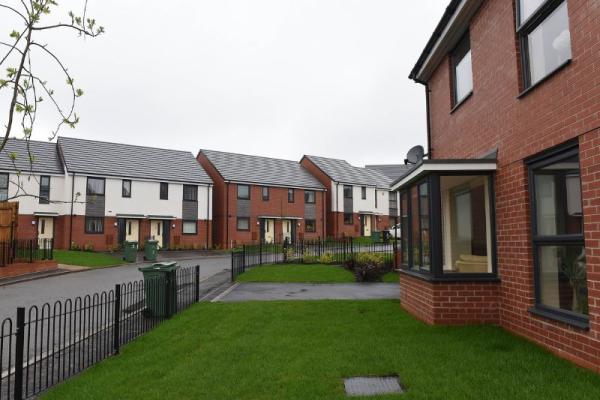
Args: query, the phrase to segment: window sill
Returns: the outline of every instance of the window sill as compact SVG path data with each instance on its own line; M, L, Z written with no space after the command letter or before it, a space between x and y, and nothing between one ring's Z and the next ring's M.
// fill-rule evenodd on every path
M518 100L526 96L535 89L554 76L571 64L572 60L573 59L569 59L549 73L543 78L534 84L530 86L521 92L517 97Z
M452 114L466 102L472 97L473 93L473 91L471 91L461 100L450 110L450 114Z
M549 319L584 330L589 330L589 318L584 316L578 317L569 313L549 309L537 306L529 309L529 313L545 318Z
M495 283L500 282L500 279L496 276L492 274L483 274L479 275L467 274L455 274L439 276L434 276L428 273L424 272L419 272L405 269L401 267L400 273L408 275L417 278L430 282L490 282Z

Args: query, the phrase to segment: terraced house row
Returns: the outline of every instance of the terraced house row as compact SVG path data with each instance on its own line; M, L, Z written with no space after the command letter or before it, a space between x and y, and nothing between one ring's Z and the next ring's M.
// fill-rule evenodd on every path
M301 162L201 149L196 158L189 152L63 137L56 143L10 139L0 158L0 198L19 203L19 218L13 237L21 239L53 239L55 248L78 248L104 251L118 248L126 241L136 241L142 244L147 239L158 240L160 248L178 249L225 248L262 241L267 243L331 237L368 236L374 231L390 229L398 220L397 193L389 192L392 179L387 175L405 171L405 166L372 166L368 168L355 167L344 161L306 155ZM13 161L11 154L18 155Z

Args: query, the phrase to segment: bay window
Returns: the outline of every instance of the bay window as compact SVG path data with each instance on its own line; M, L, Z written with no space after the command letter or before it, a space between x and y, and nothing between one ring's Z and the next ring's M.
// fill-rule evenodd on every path
M559 318L577 324L588 324L588 294L580 174L578 148L576 143L568 145L528 161L532 216L532 233L536 303L534 311L540 311L547 316Z
M402 179L393 189L400 191L400 221L402 235L400 239L400 256L402 268L433 280L443 280L496 279L493 196L493 172L496 166L495 160L445 160L437 161L424 160Z

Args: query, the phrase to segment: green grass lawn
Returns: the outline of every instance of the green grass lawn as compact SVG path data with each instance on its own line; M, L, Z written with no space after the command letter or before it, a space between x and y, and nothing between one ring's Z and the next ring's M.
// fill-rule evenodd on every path
M383 277L383 282L390 283L399 283L399 276L398 272L397 272L393 271L395 272L390 272L385 274Z
M60 264L74 265L95 268L124 264L124 261L120 258L102 253L80 251L60 250L54 250L54 260Z
M237 277L237 282L273 282L288 283L295 282L318 283L338 283L355 282L354 275L349 271L340 266L335 266L320 264L273 264L254 267Z
M109 359L45 394L42 399L242 399L345 399L342 378L354 376L398 374L407 392L401 395L373 397L379 399L438 399L442 400L537 399L600 399L600 376L577 367L524 340L517 338L498 328L490 326L432 327L415 320L401 309L398 301L384 301L312 301L224 303L200 303L123 348L120 355Z

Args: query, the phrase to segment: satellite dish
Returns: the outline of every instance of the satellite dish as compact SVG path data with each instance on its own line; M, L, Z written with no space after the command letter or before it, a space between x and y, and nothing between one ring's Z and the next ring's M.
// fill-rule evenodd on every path
M419 145L417 145L410 149L407 154L405 161L405 164L415 164L419 162L424 158L425 152L423 146Z

